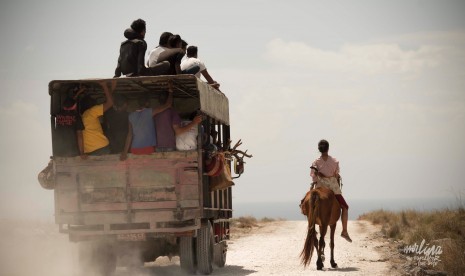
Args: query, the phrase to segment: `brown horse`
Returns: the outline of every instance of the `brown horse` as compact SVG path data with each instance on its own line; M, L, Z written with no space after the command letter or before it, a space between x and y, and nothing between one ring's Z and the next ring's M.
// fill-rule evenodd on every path
M337 268L337 264L334 260L334 236L337 222L341 214L341 208L333 192L329 189L325 187L321 187L310 190L302 201L301 207L303 214L307 216L308 220L308 230L305 244L300 256L305 267L308 265L312 257L314 247L316 248L318 256L317 263L317 270L322 270L325 257L324 254L325 243L324 238L326 234L328 225L331 228L330 237L331 259L330 263L332 268ZM320 240L317 239L317 233L315 229L315 224L318 224L320 229Z

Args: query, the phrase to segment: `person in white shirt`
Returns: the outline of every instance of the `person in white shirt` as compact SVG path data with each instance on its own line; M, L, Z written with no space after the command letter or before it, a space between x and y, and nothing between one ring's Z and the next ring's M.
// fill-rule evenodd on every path
M198 65L200 69L198 73L195 73L196 77L200 78L201 73L202 74L209 84L213 87L219 90L219 88L220 84L213 80L213 79L208 72L206 67L204 63L199 59L198 58L198 48L195 46L191 46L187 47L187 58L182 61L181 64L181 70L188 70L193 67Z
M168 45L168 41L169 39L173 34L169 32L165 32L161 34L159 41L159 45L150 51L147 62L147 67L154 67L157 63L159 55L164 51L169 48Z

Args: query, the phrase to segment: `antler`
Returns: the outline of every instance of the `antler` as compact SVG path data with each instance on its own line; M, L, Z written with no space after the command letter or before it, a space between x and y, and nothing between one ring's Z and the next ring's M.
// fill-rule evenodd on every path
M242 142L240 138L238 141L232 149L231 151L235 151L237 148L238 147L243 144L242 143Z
M247 154L247 150L248 151L247 149L245 152L238 150L236 150L232 153L236 158L241 159L244 157L252 158L254 156L250 154ZM242 158L239 158L238 154L242 154Z
M240 138L237 143L229 150L224 150L224 153L230 156L234 156L235 157L239 160L242 160L244 157L251 158L254 156L246 153L249 150L243 151L237 149L241 144L242 146L242 141ZM231 144L231 140L229 140L227 144L227 148L226 146L225 149L229 148L229 147ZM240 157L239 155L241 154L242 156Z

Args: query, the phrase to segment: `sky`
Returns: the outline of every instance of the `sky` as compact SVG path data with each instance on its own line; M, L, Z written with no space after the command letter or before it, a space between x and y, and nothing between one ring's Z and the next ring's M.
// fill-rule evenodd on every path
M258 0L236 1L181 1L160 3L152 1L0 1L0 33L2 38L0 56L0 87L2 94L0 105L0 176L0 217L15 214L19 216L53 216L53 192L41 188L37 180L37 173L45 167L51 154L48 82L61 79L108 78L113 76L124 31L137 17L146 20L148 51L157 45L159 35L165 31L180 34L188 43L199 47L199 56L230 101L231 133L233 141L243 140L243 147L255 156L246 163L245 173L236 183L233 196L235 204L254 202L298 202L310 186L309 165L318 157L317 144L321 138L330 142L330 154L339 160L344 185L343 193L347 201L362 199L423 199L426 205L430 199L444 198L452 201L465 196L465 18L465 1L270 1Z

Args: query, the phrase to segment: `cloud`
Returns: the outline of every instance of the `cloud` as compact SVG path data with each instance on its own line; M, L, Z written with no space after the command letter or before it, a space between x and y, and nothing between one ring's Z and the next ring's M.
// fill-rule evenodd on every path
M25 52L29 52L28 53L35 51L36 47L34 45L30 44L29 46L28 44L25 48Z
M418 73L425 69L437 67L442 61L442 55L445 50L443 47L431 45L424 45L416 49L409 50L403 49L396 43L347 44L343 45L337 50L325 50L313 47L302 42L286 41L278 38L273 40L268 43L264 57L271 63L308 70L343 73L355 73L365 75L371 75L389 73Z
M267 43L264 57L271 65L264 69L220 70L214 72L229 98L232 125L231 132L234 139L243 138L243 146L255 155L247 164L246 173L240 180L237 190L243 200L257 201L254 196L264 190L276 200L298 198L308 182L308 164L318 155L315 145L320 138L327 138L332 144L332 153L342 161L348 197L401 197L400 190L422 197L432 197L439 194L448 196L446 189L460 185L456 180L465 176L461 171L456 171L457 164L464 163L465 147L462 141L465 136L465 106L464 81L459 76L464 68L461 40L456 38L452 44L446 45L449 41L426 36L425 41L402 39L341 46L337 51L318 49L302 42L286 42L280 38ZM436 175L435 170L444 171L443 178ZM437 186L438 181L445 182L447 186ZM437 161L450 159L450 163Z

